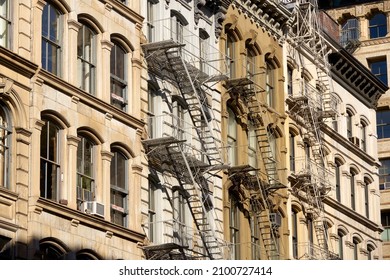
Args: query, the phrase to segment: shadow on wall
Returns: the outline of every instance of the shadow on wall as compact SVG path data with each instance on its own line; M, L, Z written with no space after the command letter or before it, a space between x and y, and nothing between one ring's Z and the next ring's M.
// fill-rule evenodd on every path
M49 237L41 239L33 239L27 244L21 244L17 242L12 242L13 239L0 235L0 260L28 259L33 260L100 260L103 258L94 251L90 249L71 250L65 243L58 239L53 237Z

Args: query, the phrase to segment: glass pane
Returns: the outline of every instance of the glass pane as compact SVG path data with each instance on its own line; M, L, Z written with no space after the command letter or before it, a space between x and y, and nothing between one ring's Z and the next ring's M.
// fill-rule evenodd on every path
M46 123L42 129L41 134L41 140L40 151L40 155L41 157L46 159L47 157L47 144L48 146L47 140L47 136L48 124L46 121Z
M57 162L57 146L58 134L58 130L55 125L53 125L50 121L49 123L49 146L49 160L54 161L52 162Z
M54 42L58 42L58 34L59 14L57 10L53 8L54 7L50 5L50 19L49 26L50 32L49 36L50 40Z
M49 4L48 4L46 5L45 5L42 16L42 36L47 38L49 33Z
M0 19L0 46L7 47L7 43L8 37L7 39L8 33L8 25L7 21L1 18Z

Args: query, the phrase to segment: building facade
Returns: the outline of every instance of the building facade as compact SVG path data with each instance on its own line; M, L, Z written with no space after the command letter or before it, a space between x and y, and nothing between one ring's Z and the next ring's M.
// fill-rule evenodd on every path
M141 225L141 199L142 165L141 138L144 124L141 119L142 93L140 89L142 69L142 60L140 46L142 19L138 2L130 1L68 1L62 0L40 1L1 1L1 64L0 69L1 83L2 149L1 156L2 178L0 190L0 215L1 257L15 259L142 259L142 252L136 245L145 238Z
M359 1L356 3L346 3L343 5L329 5L323 7L326 11L339 25L339 38L340 44L344 45L347 50L376 76L380 80L386 85L388 85L389 62L389 40L388 31L389 29L390 1ZM382 234L383 246L383 259L390 259L389 234L389 194L387 181L388 177L389 155L387 125L389 117L389 92L387 91L380 99L376 108L377 130L372 132L378 138L378 155L380 163L379 172L380 179L379 183L381 199L381 222L384 230Z

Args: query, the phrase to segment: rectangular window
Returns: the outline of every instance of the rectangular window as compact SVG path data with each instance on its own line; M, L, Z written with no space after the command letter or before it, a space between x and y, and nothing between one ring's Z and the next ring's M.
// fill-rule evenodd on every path
M389 138L390 138L390 111L377 111L376 115L377 119L377 131L378 139Z
M110 193L111 215L111 222L123 226L127 226L127 214L128 212L127 201L128 196L127 183L128 174L127 170L128 166L128 161L126 157L121 153L117 151L112 152L114 155L111 160L110 169Z
M387 62L386 58L378 58L374 60L369 60L368 63L369 67L371 71L383 84L388 85L387 68Z
M250 122L249 121L248 128L248 164L252 167L257 168L257 156L256 154L257 140L254 123Z
M337 161L336 164L335 172L336 184L336 199L339 203L341 200L341 167L339 163Z
M232 255L233 259L238 260L240 257L239 248L240 250L239 241L240 243L239 230L239 209L237 199L233 196L231 194L230 199L230 215L229 219L230 229L230 241L232 245Z
M381 223L384 228L384 230L381 235L381 239L386 242L390 241L390 212L384 212L386 211L382 212L381 213Z
M266 104L270 107L274 107L274 80L275 80L274 76L275 72L272 66L268 63L266 63Z
M95 87L95 70L96 72L95 57L95 35L91 28L86 27L88 26L83 25L80 29L78 33L77 51L78 61L78 86L82 89L89 93L94 93Z
M289 140L290 154L290 170L291 172L295 172L295 137L291 132L290 134Z
M251 236L251 250L252 260L259 260L260 258L260 251L261 247L260 247L259 228L259 220L255 212L251 218L250 217Z
M380 161L381 165L379 168L379 184L380 190L383 190L390 189L390 159L381 159Z
M344 47L349 46L347 45L356 42L359 38L359 24L357 19L355 18L351 18L346 21L342 26L341 34L340 39L340 44Z
M111 99L111 104L115 107L119 109L124 111L126 109L127 101L127 97L126 66L126 53L123 48L115 44L111 50L110 59L110 77Z
M351 207L354 211L355 209L356 204L355 201L355 173L354 175L352 172L350 181L351 193Z
M149 201L148 208L149 208L148 212L149 220L149 239L152 243L156 241L156 236L155 238L156 232L156 193L157 189L154 183L153 182L149 182L149 198L148 203Z
M60 71L60 57L61 49L60 45L61 23L61 17L59 12L50 4L46 4L43 11L42 18L42 50L41 56L42 68L56 75L58 75Z
M293 254L293 258L296 259L298 258L298 220L297 213L294 211L292 211L292 238Z
M287 91L289 96L292 96L293 94L293 70L289 67L288 66L287 73L288 71L287 76Z
M229 116L228 119L228 133L227 137L228 145L228 160L232 166L236 165L237 163L237 123L235 117L235 115L231 109L228 109Z
M0 46L2 46L6 48L9 48L10 42L10 29L11 25L10 12L10 1L6 0L0 0Z
M95 176L94 169L93 143L84 137L80 137L81 139L78 145L77 152L77 204L79 210L81 210L81 204L86 201L93 201L94 197L94 181L95 183L94 174Z
M154 22L155 18L155 6L153 2L154 1L148 0L147 3L147 16L146 21L147 19L148 35L147 33L149 42L154 42L155 40L155 35L156 37L155 30Z
M0 187L9 188L9 181L10 155L11 131L9 127L8 128L9 125L7 121L5 112L0 107Z
M370 39L385 37L387 34L387 19L385 14L381 13L376 13L369 21L369 31Z

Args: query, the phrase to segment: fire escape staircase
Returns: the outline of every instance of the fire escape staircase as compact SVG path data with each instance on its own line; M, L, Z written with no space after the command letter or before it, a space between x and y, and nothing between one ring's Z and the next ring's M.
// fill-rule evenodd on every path
M222 234L222 228L218 228L221 222L217 219L215 211L209 197L208 185L213 172L227 167L223 162L221 154L221 139L213 135L220 132L214 122L215 122L212 109L208 107L206 95L208 87L204 83L217 81L221 77L207 75L183 58L184 49L185 45L171 40L161 42L144 44L143 47L150 72L162 79L167 79L179 89L183 98L187 104L188 111L201 146L202 153L201 158L192 157L188 152L190 149L184 140L178 140L173 137L165 137L158 139L152 139L143 141L149 156L150 161L157 160L155 167L164 167L164 159L168 162L162 171L169 172L179 180L183 188L190 194L187 201L195 225L201 237L206 257L210 259L223 259L221 244L218 238L218 234ZM156 150L161 151L165 158L158 152L153 155Z
M289 100L293 100L290 111L303 125L306 129L306 140L310 145L314 162L309 163L309 177L304 180L296 182L295 185L302 187L304 184L306 200L312 211L313 224L321 254L320 259L330 259L333 254L329 251L324 210L324 205L323 201L329 190L327 174L325 167L323 148L323 139L321 128L324 119L335 116L336 112L336 106L335 101L332 95L333 90L329 64L327 60L328 48L322 35L318 17L318 5L316 0L298 0L295 5L291 19L292 32L291 45L301 53L305 53L308 49L313 55L313 62L316 68L318 87L317 85L318 92L316 96L307 93L308 88L303 81L301 84L301 93L297 98L289 97ZM312 172L316 173L315 179Z

